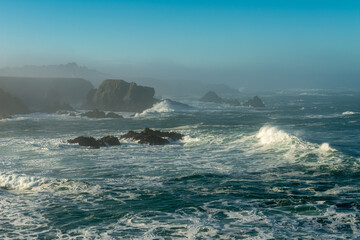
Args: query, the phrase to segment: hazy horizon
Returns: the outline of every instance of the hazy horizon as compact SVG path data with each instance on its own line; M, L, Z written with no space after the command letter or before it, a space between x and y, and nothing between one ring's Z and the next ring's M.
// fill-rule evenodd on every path
M124 79L149 78L172 81L176 80L199 81L207 83L224 83L236 88L255 89L310 88L360 88L360 3L356 1L278 1L175 1L50 1L1 1L0 6L0 68L28 65L54 65L72 62Z

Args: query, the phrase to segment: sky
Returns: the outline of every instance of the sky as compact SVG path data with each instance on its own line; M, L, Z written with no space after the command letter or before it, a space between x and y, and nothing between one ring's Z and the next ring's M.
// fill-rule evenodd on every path
M191 0L144 1L136 0L127 1L85 0L0 0L0 68L27 65L46 65L73 62L124 78L129 77L147 77L168 80L198 80L206 82L223 82L235 87L244 88L315 88L360 87L360 1L356 0L300 0L250 0Z

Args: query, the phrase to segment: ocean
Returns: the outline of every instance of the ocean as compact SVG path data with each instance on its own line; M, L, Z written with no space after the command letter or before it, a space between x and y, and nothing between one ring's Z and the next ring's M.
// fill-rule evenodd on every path
M37 113L26 115L16 115L12 119L0 121L0 239L360 239L360 94L355 92L338 92L311 90L268 93L260 96L266 104L265 108L232 107L225 104L202 103L190 98L174 99L189 104L191 108L171 104L167 101L159 103L152 108L136 115L126 114L124 119L90 119L65 115ZM135 142L121 140L121 146L106 147L94 149L68 144L65 140L83 135L99 138L108 135L120 136L130 130L140 131L146 127L164 131L176 131L185 135L184 139L164 146L141 145Z

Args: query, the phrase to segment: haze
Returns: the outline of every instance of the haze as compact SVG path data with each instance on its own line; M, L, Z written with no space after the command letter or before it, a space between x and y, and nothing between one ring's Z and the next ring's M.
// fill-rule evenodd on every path
M0 68L28 65L47 65L73 62L124 79L154 78L167 81L194 80L211 83L225 83L235 88L257 89L310 88L341 88L360 89L360 1L228 1L224 0L214 1L98 1L21 1L1 0L0 5Z

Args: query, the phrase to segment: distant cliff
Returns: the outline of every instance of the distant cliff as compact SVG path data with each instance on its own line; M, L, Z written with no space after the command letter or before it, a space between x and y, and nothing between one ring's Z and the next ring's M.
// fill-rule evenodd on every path
M89 91L93 89L93 85L87 80L76 78L38 78L16 77L0 77L0 88L1 88L12 95L18 98L31 109L36 110L42 109L50 105L61 104L65 103L70 104L76 104L80 105L86 98Z
M100 85L98 89L90 91L87 97L87 100L83 106L85 108L96 108L101 110L110 111L138 112L140 112L148 108L151 108L155 102L158 102L154 97L155 92L154 88L149 87L139 86L133 82L129 83L123 80L110 80L104 80Z
M88 68L84 66L80 66L76 63L73 62L71 63L55 65L46 65L42 66L28 65L20 67L8 68L4 68L0 69L0 76L24 77L41 78L79 78L88 80L92 82L96 86L98 86L102 80L106 79L111 78L110 74L100 72L96 70Z
M29 111L25 105L17 98L12 96L8 93L0 89L0 119L2 118L1 116L15 114L24 114L29 112Z

